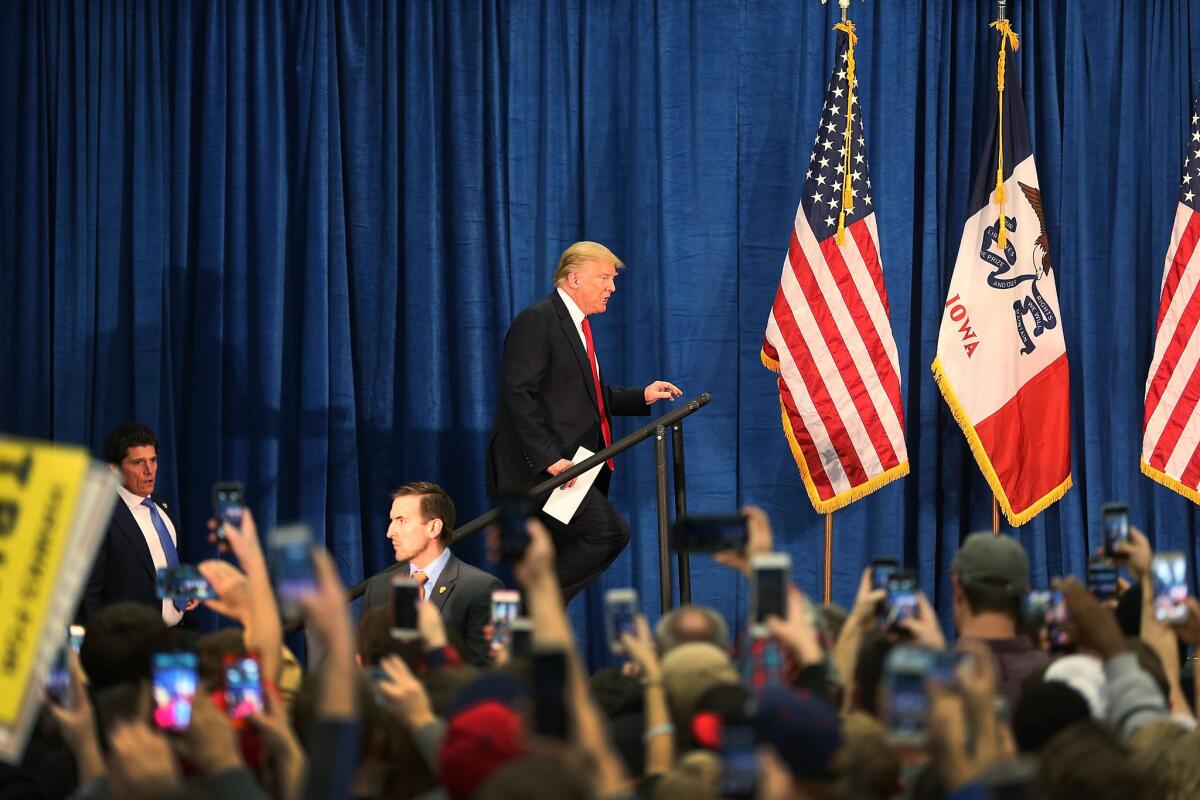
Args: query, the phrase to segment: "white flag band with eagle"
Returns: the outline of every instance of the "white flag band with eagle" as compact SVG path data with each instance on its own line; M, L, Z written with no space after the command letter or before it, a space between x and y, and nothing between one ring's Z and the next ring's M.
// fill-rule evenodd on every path
M933 374L1005 516L1014 525L1023 524L1062 496L1071 486L1069 399L1069 369L1048 233L1023 102L1015 74L1002 57L1000 67L1005 77L1001 103L975 178L969 209L943 312ZM1016 41L1005 25L1004 35ZM996 190L998 169L1003 179Z
M898 357L892 333L880 257L871 185L857 99L852 24L839 24L839 46L784 264L761 350L762 363L777 372L783 427L813 506L820 513L829 513L908 473Z

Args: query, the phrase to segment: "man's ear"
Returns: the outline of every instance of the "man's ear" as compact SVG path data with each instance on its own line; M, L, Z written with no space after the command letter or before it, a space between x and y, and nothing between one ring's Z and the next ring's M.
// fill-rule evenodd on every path
M953 596L953 600L956 602L962 602L964 598L964 594L962 586L957 576L952 574L950 577L951 581Z
M430 530L429 537L431 539L439 538L443 532L444 526L444 521L438 517L430 521L432 526Z

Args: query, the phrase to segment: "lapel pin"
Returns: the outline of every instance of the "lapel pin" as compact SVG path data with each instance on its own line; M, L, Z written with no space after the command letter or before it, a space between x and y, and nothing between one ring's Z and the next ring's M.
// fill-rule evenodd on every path
M446 587L444 586L440 586L438 592L439 590L439 594L442 593L443 593L446 591Z

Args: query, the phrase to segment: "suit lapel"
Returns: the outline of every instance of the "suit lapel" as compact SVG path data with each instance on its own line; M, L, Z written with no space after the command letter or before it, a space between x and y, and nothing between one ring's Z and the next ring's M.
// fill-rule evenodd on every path
M129 545L138 556L140 561L148 572L151 577L155 578L157 572L147 543L144 534L123 499L118 499L115 519L117 526L127 538Z
M599 407L590 362L579 331L576 327L566 306L556 289L550 296L558 315L560 326L577 359L580 368L585 378L585 386L594 406Z
M436 586L432 586L427 598L438 608L439 612L443 611L446 602L452 592L459 573L459 561L452 553L438 579Z

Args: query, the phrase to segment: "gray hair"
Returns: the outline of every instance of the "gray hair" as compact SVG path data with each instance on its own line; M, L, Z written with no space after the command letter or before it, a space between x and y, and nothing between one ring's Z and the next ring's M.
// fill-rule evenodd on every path
M721 614L709 607L689 604L669 611L660 618L654 631L660 654L664 655L680 645L689 642L701 641L709 642L728 654L731 648L728 626ZM706 633L695 629L683 630L681 624L689 618L696 619L695 614L705 620Z

